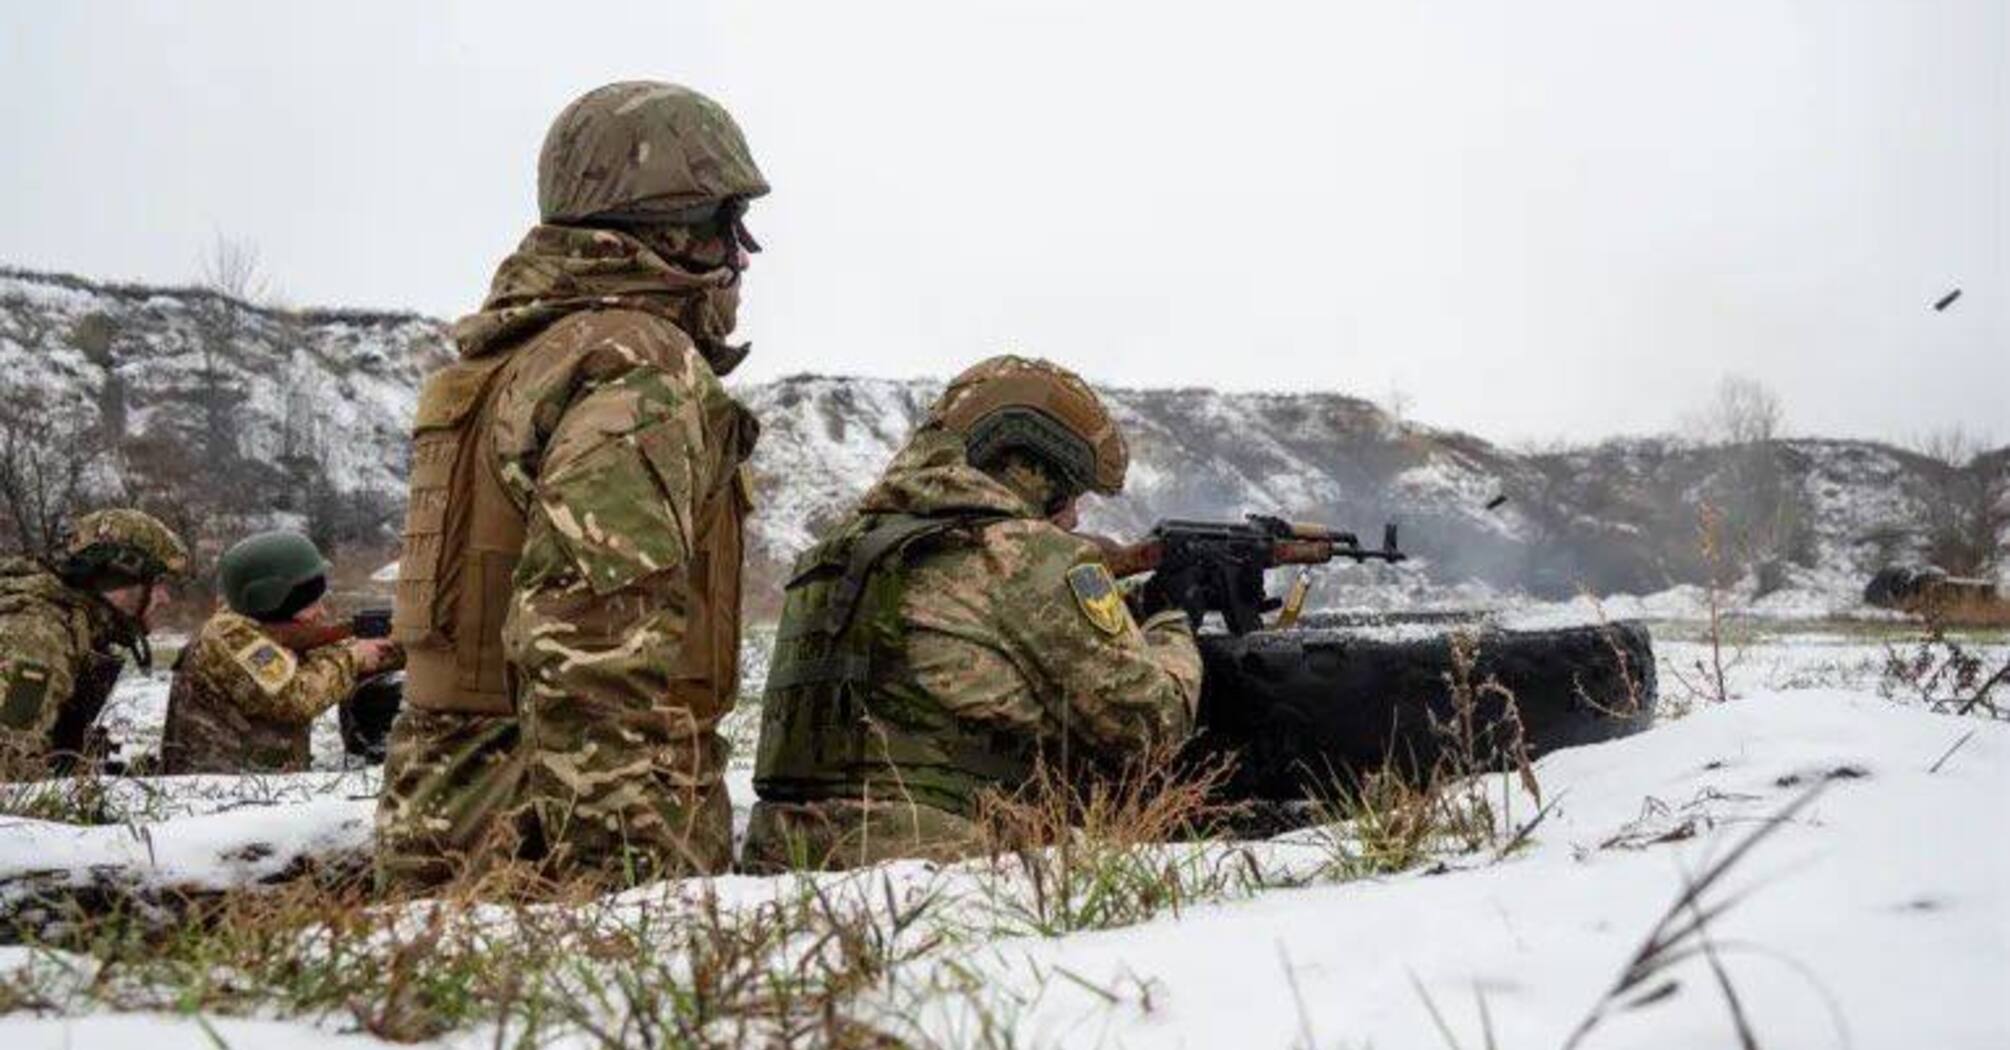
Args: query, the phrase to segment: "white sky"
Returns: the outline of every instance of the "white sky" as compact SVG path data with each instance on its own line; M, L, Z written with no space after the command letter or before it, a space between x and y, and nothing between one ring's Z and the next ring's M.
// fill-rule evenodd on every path
M1665 430L1731 371L1775 386L1795 432L1903 439L1953 424L2010 440L2009 4L2001 0L1392 0L1314 3L583 3L131 3L0 0L0 262L107 278L184 282L217 232L255 242L284 297L297 304L403 307L451 317L476 306L494 265L534 218L534 158L547 122L572 96L607 80L655 76L701 87L736 113L775 189L750 220L767 249L749 276L743 328L757 350L742 374L948 375L979 356L1015 347L1121 384L1340 390L1381 400L1400 389L1416 417L1506 440ZM1966 294L1943 314L1929 304L1956 285Z

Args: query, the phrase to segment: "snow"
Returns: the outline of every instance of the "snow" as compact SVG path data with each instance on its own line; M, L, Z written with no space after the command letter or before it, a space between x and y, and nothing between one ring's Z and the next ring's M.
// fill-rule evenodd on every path
M1195 904L1137 926L1054 937L996 937L900 965L863 1009L928 1044L963 1045L986 1013L1010 1020L1017 1045L1136 1048L1338 1046L1444 1048L1419 987L1465 1046L1485 1046L1480 1001L1500 1047L1562 1046L1688 879L1815 786L1821 791L1707 898L1738 901L1710 929L1761 1046L1985 1048L2010 1045L2010 846L1999 809L2010 788L2010 724L1935 714L1879 696L1876 679L1886 641L1848 628L1809 630L1787 626L1742 640L1731 664L1732 702L1668 704L1689 713L1632 738L1550 754L1535 767L1549 809L1522 849L1502 860L1482 853L1375 880L1260 891L1247 899ZM23 871L141 872L148 885L212 888L253 883L297 858L366 849L374 776L326 773L274 779L231 796L232 777L156 781L155 792L198 801L132 826L80 828L17 820L0 827L0 882ZM1672 995L1606 1019L1585 1046L1657 1048L1736 1045L1728 1012L1704 962L1677 965ZM7 1046L208 1047L204 1029L185 1017L103 1016L0 1020ZM972 909L1000 884L977 863L945 868L901 862L856 875L817 876L825 891L865 899L939 891ZM682 907L708 887L726 908L754 908L801 891L795 880L732 876L633 890L625 907ZM368 1043L302 1022L209 1020L228 1045L323 1047ZM1224 859L1245 850L1271 872L1303 871L1320 852L1316 829L1257 844L1192 846ZM1706 657L1707 641L1690 622L1656 628L1663 669ZM739 742L728 784L744 824L753 705L742 705L727 729ZM1500 777L1486 789L1524 822L1540 808L1515 782ZM484 1046L489 1033L462 1032L433 1045ZM0 952L0 971L32 964L27 956ZM758 643L744 661L752 672L763 661Z
M320 858L343 853L359 855L369 850L374 799L327 797L301 802L255 806L150 823L82 826L16 818L0 820L0 906L29 886L92 886L113 873L132 874L134 884L160 889L219 890L261 882L287 870L303 857Z
M334 1034L283 1022L229 1018L204 1018L139 1014L74 1018L25 1019L5 1022L9 1050L89 1050L95 1048L143 1047L147 1050L218 1050L222 1048L256 1048L260 1050L341 1050L392 1045L367 1036Z
M1530 851L1500 864L1264 895L1256 900L1195 909L1181 920L1046 941L1017 940L960 962L1004 1009L1015 1007L1027 1043L1126 1047L1291 1046L1311 1034L1321 1046L1442 1047L1414 980L1471 1046L1482 1040L1475 1000L1483 996L1500 1046L1560 1046L1691 874L1817 781L1826 792L1791 823L1715 899L1750 894L1712 926L1762 1045L1842 1045L1836 1012L1855 1046L2003 1047L2010 1031L2002 997L2010 968L2009 851L1996 809L2010 782L2010 727L1953 722L1843 691L1776 693L1709 709L1640 737L1550 755L1537 772L1556 803ZM1611 1022L1590 1046L1678 1047L1734 1045L1723 1003L1698 963L1689 963L1674 997ZM940 1035L969 1022L952 1003L922 1026ZM1937 774L1927 768L1970 728L1978 735ZM1082 985L1117 991L1117 1002ZM1130 989L1150 989L1147 1008Z

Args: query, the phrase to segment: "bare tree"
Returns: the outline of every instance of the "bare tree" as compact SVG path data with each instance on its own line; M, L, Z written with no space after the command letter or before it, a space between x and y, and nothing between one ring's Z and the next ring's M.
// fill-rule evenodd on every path
M196 348L200 358L195 397L202 421L202 446L213 464L227 464L238 458L236 438L238 408L245 393L230 365L241 357L246 304L269 293L269 283L261 268L259 251L253 243L219 234L198 262L198 286L212 295L197 297L193 304Z
M199 259L199 287L247 303L261 303L272 291L270 282L262 267L260 253L255 244L247 240L228 237L218 231L209 249Z
M0 538L11 550L40 555L53 549L62 525L82 508L104 451L100 430L83 413L50 409L45 393L26 387L0 388Z
M1998 540L2010 522L2010 504L2006 504L2005 470L1984 454L1987 440L1957 425L1916 437L1911 443L1913 450L1929 461L1927 498L1922 501L1918 527L1926 542L1929 562L1955 574L1978 574L1992 567L1999 557Z
M1728 374L1721 378L1709 401L1687 419L1683 429L1702 444L1749 445L1770 441L1779 437L1784 417L1781 400L1773 389L1759 380L1744 375Z
M1716 462L1713 498L1720 508L1723 541L1739 563L1757 570L1762 593L1786 585L1790 564L1811 564L1815 557L1814 538L1807 496L1794 472L1795 453L1780 440L1785 415L1779 395L1765 383L1748 376L1729 374L1722 377L1708 400L1686 418L1683 428L1689 438L1712 454Z

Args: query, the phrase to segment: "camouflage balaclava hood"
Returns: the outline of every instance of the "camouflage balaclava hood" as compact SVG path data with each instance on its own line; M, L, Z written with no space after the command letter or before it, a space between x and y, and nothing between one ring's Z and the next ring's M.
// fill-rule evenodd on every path
M533 228L516 251L499 266L483 309L455 324L454 335L464 358L480 357L521 341L567 314L588 309L628 308L655 314L673 322L695 342L716 374L724 377L746 357L747 347L725 341L737 324L738 274L725 266L698 272L676 264L631 231L547 225ZM661 236L676 237L674 229Z

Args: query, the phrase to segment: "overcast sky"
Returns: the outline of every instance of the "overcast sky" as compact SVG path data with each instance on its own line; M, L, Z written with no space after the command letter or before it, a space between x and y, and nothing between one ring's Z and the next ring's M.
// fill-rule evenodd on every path
M1306 3L563 3L0 3L0 262L100 277L183 283L216 233L252 241L289 303L409 308L449 318L477 306L494 265L534 219L534 159L548 120L572 97L609 79L664 78L699 86L735 112L774 188L749 222L768 249L749 274L742 328L756 343L746 377L816 372L940 376L1004 348L1051 356L1108 383L1400 394L1414 417L1508 441L1667 430L1729 371L1771 384L1794 432L1903 439L1956 423L2010 441L2009 3L1999 0L1418 0ZM1941 314L1930 304L1957 285L1966 294Z

